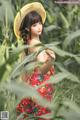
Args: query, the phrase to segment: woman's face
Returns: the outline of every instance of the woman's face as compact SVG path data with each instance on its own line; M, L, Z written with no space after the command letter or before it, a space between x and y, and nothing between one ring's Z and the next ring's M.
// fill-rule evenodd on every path
M37 36L41 35L43 27L42 23L40 22L38 22L34 24L31 26L31 36Z

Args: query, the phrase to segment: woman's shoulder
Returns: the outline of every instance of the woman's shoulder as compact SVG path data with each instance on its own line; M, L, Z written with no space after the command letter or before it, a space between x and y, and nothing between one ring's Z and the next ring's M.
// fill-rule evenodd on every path
M35 40L36 39L32 40L31 40L29 44L30 46L29 51L30 53L35 52L37 52L41 49L42 45L41 41Z

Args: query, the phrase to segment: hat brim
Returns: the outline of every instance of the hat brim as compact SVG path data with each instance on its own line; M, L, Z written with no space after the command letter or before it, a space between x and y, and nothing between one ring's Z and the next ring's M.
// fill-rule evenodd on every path
M19 12L17 14L14 20L14 32L17 38L20 38L20 33L19 29L22 21L25 16L26 15L32 11L35 11L41 16L43 24L44 24L46 17L46 12L44 8L41 3L37 2L32 2L34 3L30 3L21 8Z

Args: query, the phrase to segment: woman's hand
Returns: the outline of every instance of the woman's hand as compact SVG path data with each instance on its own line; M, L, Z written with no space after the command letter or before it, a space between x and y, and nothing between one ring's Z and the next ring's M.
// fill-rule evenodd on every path
M54 51L50 49L46 49L46 53L52 58L55 59L55 55Z
M44 49L40 54L39 52L39 55L37 57L38 61L41 62L45 62L49 60L49 56L45 51Z
M42 64L39 69L40 69L41 74L43 74L43 75L47 73L53 65L53 60L55 59L55 55L53 51L49 49L46 50L48 51L44 50L40 53L39 54L37 57L37 59L39 62L43 62L43 66Z

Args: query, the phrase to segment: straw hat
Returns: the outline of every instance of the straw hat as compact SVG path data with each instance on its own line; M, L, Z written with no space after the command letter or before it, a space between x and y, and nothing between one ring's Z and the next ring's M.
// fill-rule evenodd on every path
M33 3L26 4L25 6L21 8L19 12L17 14L14 20L14 32L17 38L20 38L20 33L19 29L22 21L25 16L26 15L32 11L34 11L39 12L37 13L41 16L42 20L43 24L44 23L46 18L46 12L44 8L41 3L37 2L33 2Z

